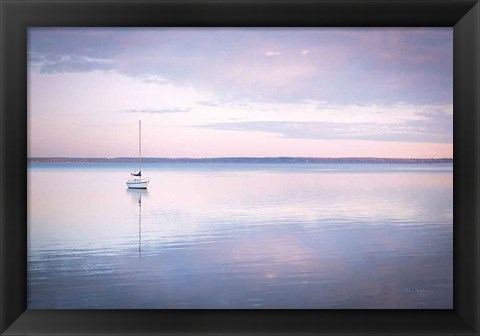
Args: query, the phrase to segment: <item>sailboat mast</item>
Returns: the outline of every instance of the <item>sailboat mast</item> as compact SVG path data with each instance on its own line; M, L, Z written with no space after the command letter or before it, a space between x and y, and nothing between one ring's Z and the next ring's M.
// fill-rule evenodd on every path
M139 119L139 172L141 172L141 122Z

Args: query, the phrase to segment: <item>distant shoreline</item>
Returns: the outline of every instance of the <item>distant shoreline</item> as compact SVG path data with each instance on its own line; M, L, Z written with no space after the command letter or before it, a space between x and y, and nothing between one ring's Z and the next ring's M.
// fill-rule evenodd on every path
M454 163L452 158L425 159L411 158L364 158L360 157L340 158L326 158L304 157L228 157L223 158L142 158L142 163ZM131 157L109 158L89 158L47 157L36 158L27 158L29 164L73 164L124 163L138 163L138 158Z

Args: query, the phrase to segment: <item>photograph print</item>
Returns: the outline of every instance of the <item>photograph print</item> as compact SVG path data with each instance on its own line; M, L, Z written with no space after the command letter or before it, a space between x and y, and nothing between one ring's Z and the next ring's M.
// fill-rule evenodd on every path
M28 309L453 309L453 28L28 28Z

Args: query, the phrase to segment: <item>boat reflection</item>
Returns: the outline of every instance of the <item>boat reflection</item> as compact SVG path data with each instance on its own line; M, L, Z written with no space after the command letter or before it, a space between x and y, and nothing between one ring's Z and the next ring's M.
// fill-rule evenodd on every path
M141 252L141 242L142 244L141 235L142 231L141 230L141 224L142 216L141 218L142 208L142 197L147 199L148 195L148 190L146 189L126 189L127 193L130 195L133 202L138 205L138 254L140 258L142 256Z

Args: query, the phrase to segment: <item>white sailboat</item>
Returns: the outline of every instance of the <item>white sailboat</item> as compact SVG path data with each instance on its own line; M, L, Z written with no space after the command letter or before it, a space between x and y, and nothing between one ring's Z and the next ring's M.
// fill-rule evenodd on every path
M133 189L147 189L147 187L149 183L149 178L146 178L142 179L141 162L141 121L139 121L139 172L137 173L131 173L131 174L134 178L126 182L128 188Z

